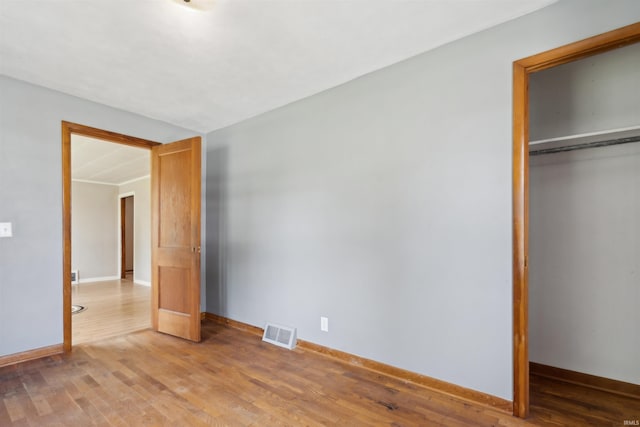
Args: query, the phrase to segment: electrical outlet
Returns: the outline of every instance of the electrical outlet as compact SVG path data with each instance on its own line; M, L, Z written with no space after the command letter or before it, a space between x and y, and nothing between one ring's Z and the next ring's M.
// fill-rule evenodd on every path
M328 318L326 317L321 317L321 327L321 331L328 332L328 327L329 329L328 322Z
M12 223L8 222L4 223L0 223L0 237L12 237Z

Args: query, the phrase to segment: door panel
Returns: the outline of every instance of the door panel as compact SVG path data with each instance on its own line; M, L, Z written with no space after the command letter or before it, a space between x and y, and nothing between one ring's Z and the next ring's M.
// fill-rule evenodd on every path
M188 293L183 291L182 286L183 283L188 283L190 270L187 268L165 267L159 267L158 273L158 286L161 291L159 294L160 298L159 305L160 309L176 312L185 313L189 311L189 297Z
M152 286L152 312L153 328L158 331L194 341L200 341L200 213L201 145L200 136L181 141L152 148Z

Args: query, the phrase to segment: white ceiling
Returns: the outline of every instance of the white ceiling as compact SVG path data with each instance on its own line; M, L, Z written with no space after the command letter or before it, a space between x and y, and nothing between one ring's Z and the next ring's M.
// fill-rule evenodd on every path
M150 172L150 151L146 149L133 147L116 143L112 143L79 135L72 135L71 144L71 174L72 180L92 183L116 185L120 185L148 176Z
M0 73L12 77L201 132L206 132L229 125L314 94L446 43L549 5L557 0L214 0L208 11L195 11L174 0L0 0Z

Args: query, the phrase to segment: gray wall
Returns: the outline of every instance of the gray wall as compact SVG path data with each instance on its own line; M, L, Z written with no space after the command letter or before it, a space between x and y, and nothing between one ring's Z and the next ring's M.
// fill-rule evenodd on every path
M640 335L637 330L640 323L640 182L640 143L531 157L530 168L530 359L535 362L633 383L640 383ZM531 135L546 138L628 127L640 127L640 43L534 74L531 80Z
M530 175L530 357L535 362L613 379L640 384L640 309L640 143L532 157Z
M151 284L151 212L150 189L150 177L130 183L119 186L119 194L123 194L134 193L134 282L147 285Z
M414 371L511 400L512 396L511 145L512 61L631 23L640 19L639 1L561 1L545 9L363 77L349 83L209 135L207 158L207 310L260 327L268 320L297 327L300 338ZM329 316L329 333L320 332L319 316Z
M72 270L79 270L79 275L81 282L87 282L109 278L119 278L118 263L118 236L119 232L118 225L119 207L117 203L118 186L79 182L72 182Z
M0 78L0 222L13 222L15 237L0 239L0 356L61 343L63 339L62 312L62 244L61 121L64 120L162 142L167 142L193 136L195 132L32 85L2 76Z
M530 137L532 141L627 127L640 126L640 115L638 111L638 99L640 99L640 43L636 44L532 74L530 80Z

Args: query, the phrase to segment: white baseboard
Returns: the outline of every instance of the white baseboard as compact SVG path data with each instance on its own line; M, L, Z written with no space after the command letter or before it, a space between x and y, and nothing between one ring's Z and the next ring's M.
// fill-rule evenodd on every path
M116 280L120 280L120 276L104 276L102 277L97 277L80 279L78 283L84 283L99 282Z
M135 279L134 278L134 283L137 284L149 287L151 287L151 283L150 281L146 281Z

